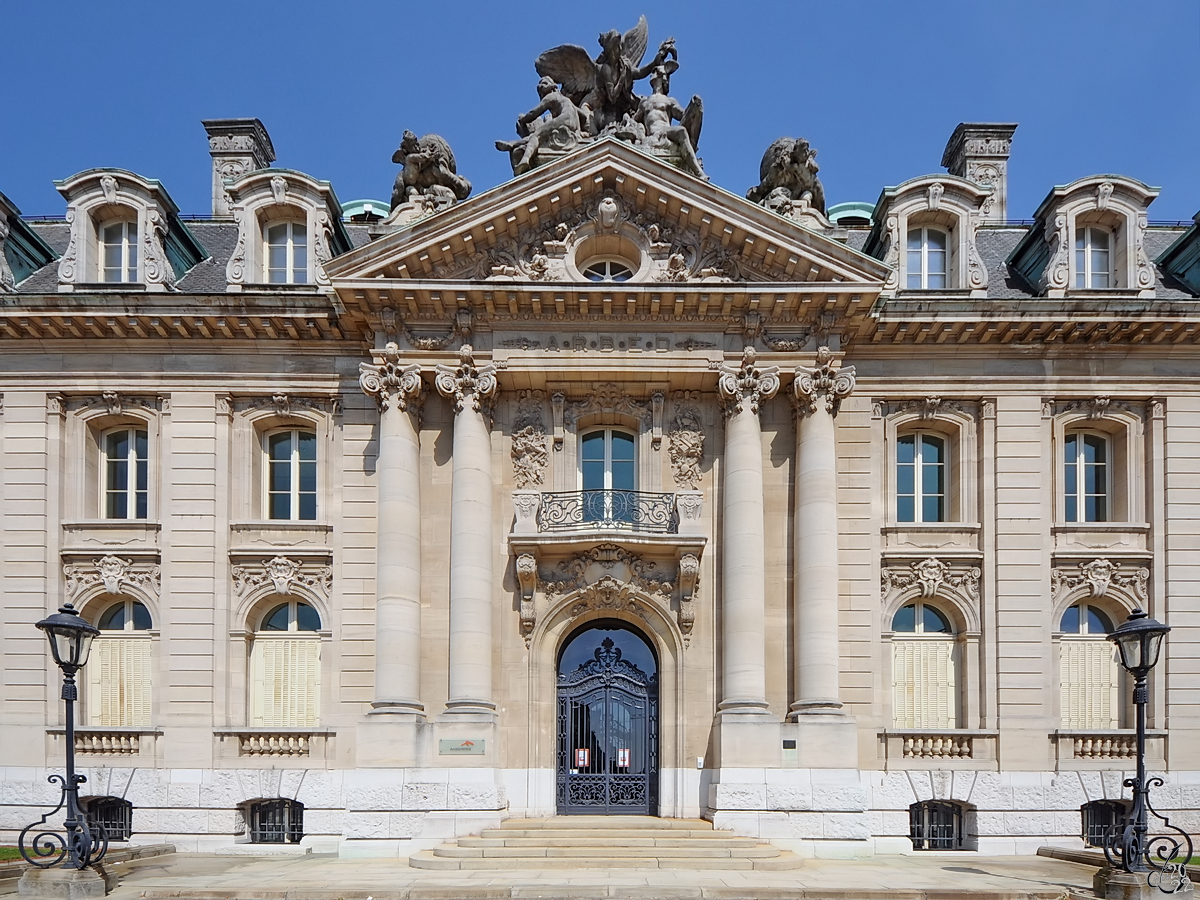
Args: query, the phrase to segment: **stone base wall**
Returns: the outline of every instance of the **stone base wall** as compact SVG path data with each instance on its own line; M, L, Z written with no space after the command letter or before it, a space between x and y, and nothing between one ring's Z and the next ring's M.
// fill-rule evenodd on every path
M80 770L88 777L83 796L120 796L133 804L133 844L169 841L184 851L242 853L336 852L345 857L404 857L442 842L498 826L504 818L553 815L553 772L483 768L235 769L174 769L91 767ZM805 856L853 857L912 852L907 811L911 803L932 799L956 800L966 806L965 829L969 848L984 854L1027 854L1046 844L1081 848L1079 806L1093 799L1121 799L1124 771L1016 772L909 770L884 772L849 769L726 769L664 771L661 792L688 815L702 814L719 828L766 840ZM14 842L19 831L56 804L60 794L45 778L54 770L29 767L0 768L0 843ZM304 838L300 845L250 844L241 809L249 800L288 798L304 804ZM1200 772L1172 772L1152 796L1158 809L1191 834L1200 834ZM695 807L679 792L705 799Z

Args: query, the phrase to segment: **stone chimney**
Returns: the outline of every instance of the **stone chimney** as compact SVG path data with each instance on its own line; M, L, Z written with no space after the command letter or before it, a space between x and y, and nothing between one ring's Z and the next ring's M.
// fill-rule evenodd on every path
M201 121L208 134L213 165L212 194L212 212L215 217L227 217L231 215L228 195L225 189L224 181L238 178L249 172L269 167L276 157L270 138L262 122L256 118L233 118Z
M1014 123L960 123L953 132L946 146L941 163L953 175L963 177L978 184L992 186L994 192L984 203L981 213L981 221L1003 223L1006 219L1007 197L1007 163L1010 153L1012 135L1018 126Z

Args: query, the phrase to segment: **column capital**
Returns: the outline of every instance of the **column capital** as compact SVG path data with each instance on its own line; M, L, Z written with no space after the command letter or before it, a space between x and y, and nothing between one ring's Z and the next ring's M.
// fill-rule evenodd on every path
M460 350L460 360L458 366L440 365L436 367L435 385L441 396L454 400L455 413L462 412L468 403L475 413L484 413L497 392L496 366L490 363L477 367L473 357L473 347L464 343Z
M796 367L793 388L798 416L815 414L823 398L825 411L836 417L842 399L849 395L856 387L856 375L854 366L834 368L832 351L826 345L817 349L816 366L811 368L800 366Z
M747 346L743 351L741 363L737 367L721 365L718 386L725 415L730 417L747 409L754 414L758 413L761 402L769 399L776 394L780 386L777 366L755 366L756 355L754 348Z
M360 387L366 394L375 397L382 412L393 406L403 411L419 407L423 391L420 367L416 364L404 365L397 345L390 341L383 349L372 351L377 363L360 363Z

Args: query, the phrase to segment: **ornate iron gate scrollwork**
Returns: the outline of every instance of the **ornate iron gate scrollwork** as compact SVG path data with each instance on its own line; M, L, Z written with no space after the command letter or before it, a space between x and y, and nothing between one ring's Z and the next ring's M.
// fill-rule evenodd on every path
M602 814L651 815L657 813L658 739L658 674L649 675L622 657L622 651L606 636L592 657L572 672L559 674L557 714L557 805L559 814Z

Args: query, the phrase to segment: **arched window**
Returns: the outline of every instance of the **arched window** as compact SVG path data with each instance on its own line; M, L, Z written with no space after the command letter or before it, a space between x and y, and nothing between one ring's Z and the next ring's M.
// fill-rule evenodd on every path
M102 470L104 474L103 505L104 519L146 519L148 515L148 433L145 428L133 427L122 427L104 433L101 440Z
M893 683L893 722L897 729L950 729L958 727L958 690L956 670L956 639L949 619L934 606L919 601L902 606L895 614L892 621Z
M264 230L265 254L265 282L275 284L308 284L308 252L307 227L304 222L286 222L268 223Z
M1063 472L1064 510L1068 522L1108 522L1108 472L1109 444L1107 435L1076 432L1063 438Z
M257 622L251 652L251 725L265 727L309 727L317 725L319 720L320 670L320 640L317 633L321 628L320 616L311 605L295 599L273 605Z
M1079 289L1106 289L1112 287L1112 235L1108 230L1094 225L1077 227L1076 232L1075 258L1076 264L1075 287Z
M1061 724L1063 728L1080 730L1111 729L1119 727L1120 699L1119 668L1115 658L1115 646L1106 638L1113 629L1111 618L1095 605L1078 602L1065 610L1058 625L1062 636L1060 647L1060 692Z
M909 229L907 237L907 255L906 288L912 290L929 290L944 289L948 287L949 234L944 230L928 227L917 227Z
M265 504L267 518L275 520L315 520L317 516L317 440L315 431L304 429L288 429L269 432L264 438L264 451L267 471Z
M947 518L947 440L941 435L919 432L899 435L896 442L896 518L898 522L944 522Z
M915 850L960 850L965 848L962 805L951 801L929 800L910 805L910 836Z
M99 258L100 264L99 281L106 283L138 283L138 227L136 221L116 221L101 225L99 229Z
M634 268L627 261L614 257L609 258L599 258L588 261L582 268L582 272L590 281L599 282L622 282L627 281L634 275Z
M630 523L635 522L636 460L634 435L611 427L586 431L580 438L580 485L582 490L583 522Z
M116 727L150 726L151 722L151 615L143 603L125 597L105 607L96 622L101 634L95 639L86 672L88 689L86 698L87 722L93 726Z

